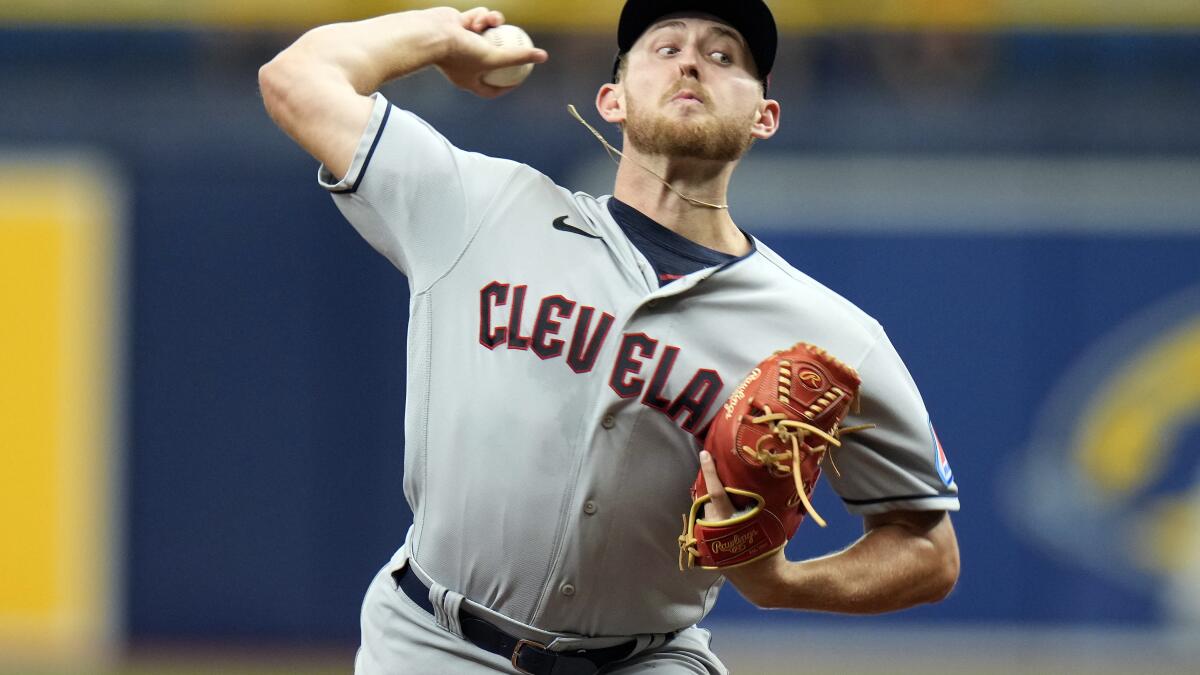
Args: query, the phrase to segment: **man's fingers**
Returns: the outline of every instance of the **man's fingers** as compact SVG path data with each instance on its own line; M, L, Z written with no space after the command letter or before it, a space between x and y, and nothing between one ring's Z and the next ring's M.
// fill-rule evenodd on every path
M546 62L549 57L548 52L539 48L514 46L497 48L488 58L487 65L492 68L496 68L528 64L541 64Z
M498 44L482 35L488 29L504 25L505 17L501 12L490 10L484 7L477 7L460 13L460 22L467 32L460 35L455 47L438 65L450 81L460 87L485 98L494 98L504 94L518 86L498 87L484 83L483 78L493 70L545 63L549 58L549 53L526 43L522 46L514 44Z
M733 506L718 476L714 460L708 451L701 451L699 455L702 473L711 501L705 505L705 520L722 520L730 518L734 512Z
M511 47L513 48L502 48L487 59L484 72L479 75L479 79L469 85L468 89L485 98L494 98L514 89L521 83L507 87L497 87L486 83L481 80L487 73L497 69L534 63L544 63L548 58L548 54L542 49Z
M484 7L477 7L472 9L460 12L460 21L464 28L471 30L475 30L475 26L480 16L489 11Z
M464 27L477 33L481 33L489 28L499 26L505 22L504 16L501 12L489 9L485 7L477 7L461 13L461 20Z
M488 11L478 18L476 25L477 32L482 32L490 28L493 28L503 24L506 21L504 15L498 11Z

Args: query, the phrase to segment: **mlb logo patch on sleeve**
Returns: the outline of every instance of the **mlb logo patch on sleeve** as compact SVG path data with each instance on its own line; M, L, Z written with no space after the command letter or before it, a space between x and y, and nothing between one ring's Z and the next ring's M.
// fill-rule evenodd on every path
M929 425L935 453L935 463L938 474L943 483L948 487L953 483L953 473L937 433L930 420Z

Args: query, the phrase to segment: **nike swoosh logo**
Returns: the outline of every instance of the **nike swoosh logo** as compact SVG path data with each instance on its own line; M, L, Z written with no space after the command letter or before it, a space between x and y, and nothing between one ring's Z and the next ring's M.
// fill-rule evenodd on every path
M563 216L556 218L553 222L553 227L557 230L580 235L586 237L596 239L601 239L601 237L584 231L576 227L570 225L565 222L568 216Z

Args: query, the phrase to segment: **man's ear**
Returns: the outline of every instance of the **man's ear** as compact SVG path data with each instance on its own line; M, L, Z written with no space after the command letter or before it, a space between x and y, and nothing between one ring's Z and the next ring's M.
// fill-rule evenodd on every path
M599 88L595 104L598 112L605 121L614 124L623 124L626 120L626 114L624 102L623 89L621 84L606 83Z
M752 126L752 136L756 139L765 140L771 138L779 128L781 109L780 104L774 99L765 99L759 107L755 120Z

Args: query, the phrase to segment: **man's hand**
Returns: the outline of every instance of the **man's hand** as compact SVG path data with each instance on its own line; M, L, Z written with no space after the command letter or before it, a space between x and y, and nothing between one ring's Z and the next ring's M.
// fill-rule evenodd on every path
M546 62L549 54L544 50L532 47L497 47L481 36L486 30L504 24L505 18L501 12L480 7L463 12L447 8L432 10L440 20L454 24L447 27L447 33L450 37L443 55L438 58L436 65L454 85L486 98L494 98L516 87L496 87L483 83L481 78L488 72L498 68L528 64L538 64Z
M776 553L750 563L722 570L723 574L737 587L742 594L753 601L759 592L769 594L783 583L782 566L788 564L782 549ZM714 460L708 451L704 450L699 453L701 468L711 501L704 505L704 519L711 521L728 519L734 515L735 509L719 478Z

